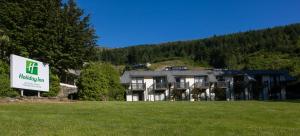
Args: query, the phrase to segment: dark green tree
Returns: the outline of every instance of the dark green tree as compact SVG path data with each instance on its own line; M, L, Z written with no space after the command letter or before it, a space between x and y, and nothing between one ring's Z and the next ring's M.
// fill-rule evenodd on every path
M89 16L84 16L83 10L79 8L73 0L70 0L66 3L62 3L61 0L38 0L40 1L32 0L20 1L0 0L0 27L7 35L11 39L8 48L2 48L6 54L5 53L6 59L9 54L15 54L39 60L50 64L52 70L60 75L68 69L78 69L82 67L83 63L92 60L94 56L95 38L96 40L95 31L89 24Z

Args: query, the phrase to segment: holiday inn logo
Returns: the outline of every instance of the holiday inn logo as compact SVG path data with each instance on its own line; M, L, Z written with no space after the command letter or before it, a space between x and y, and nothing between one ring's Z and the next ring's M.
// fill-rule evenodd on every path
M32 74L30 75L23 74L24 73L20 73L19 75L19 79L31 80L32 81L36 83L37 82L44 82L44 79L40 77L32 76L31 75L35 75L38 75L38 63L33 61L26 60L26 73L28 74Z
M26 63L26 73L36 75L38 75L38 63L31 61L27 60Z

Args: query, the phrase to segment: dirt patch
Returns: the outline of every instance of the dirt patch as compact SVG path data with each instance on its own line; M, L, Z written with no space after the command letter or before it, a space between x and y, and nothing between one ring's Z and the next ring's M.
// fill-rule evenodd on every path
M13 98L8 97L4 98L0 98L0 104L3 103L69 103L78 102L75 100L71 100L67 98L53 97L19 97Z

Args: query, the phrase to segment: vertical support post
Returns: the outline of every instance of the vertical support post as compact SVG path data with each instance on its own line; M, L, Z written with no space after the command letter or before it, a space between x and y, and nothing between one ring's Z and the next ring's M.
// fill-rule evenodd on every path
M249 94L247 86L244 91L246 92L244 92L245 94L244 99L247 100L249 100Z
M225 91L226 95L226 100L229 101L230 101L230 95L229 86L228 86Z
M209 100L211 101L212 100L211 97L211 83L209 86L209 94L208 92L209 96Z
M281 100L286 100L286 87L283 87L281 90Z
M21 88L20 93L21 97L25 96L24 95L24 90L22 89Z
M234 91L234 83L235 85L234 80L232 77L229 84L230 88L230 98L233 102L235 100L234 97L235 96Z
M166 92L165 90L164 92L164 100L165 102L167 98L165 97L167 97Z
M38 98L40 98L40 91L36 92L38 93Z
M132 99L132 103L133 101L133 92L132 83L129 85L132 87L130 87Z
M155 96L156 94L154 90L153 90L154 102L156 101Z
M171 85L169 83L168 87L169 87L168 91L169 93L168 94L168 98L170 102L171 100Z
M132 101L133 103L133 91L131 90Z
M190 87L188 90L188 101L191 101L190 96Z

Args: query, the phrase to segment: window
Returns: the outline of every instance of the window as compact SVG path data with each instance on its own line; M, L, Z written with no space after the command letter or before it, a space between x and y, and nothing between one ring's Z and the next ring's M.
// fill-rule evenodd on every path
M154 81L155 79L155 83L158 83L156 84L161 83L166 83L166 78L164 77L155 77Z
M218 81L225 81L225 78L222 76L218 76L216 77Z
M195 79L195 83L202 83L206 82L206 76L196 76Z
M185 78L180 77L176 77L175 80L176 84L175 85L176 88L185 88Z
M134 77L134 79L133 77L131 81L132 89L143 89L144 83L144 79L139 77Z

